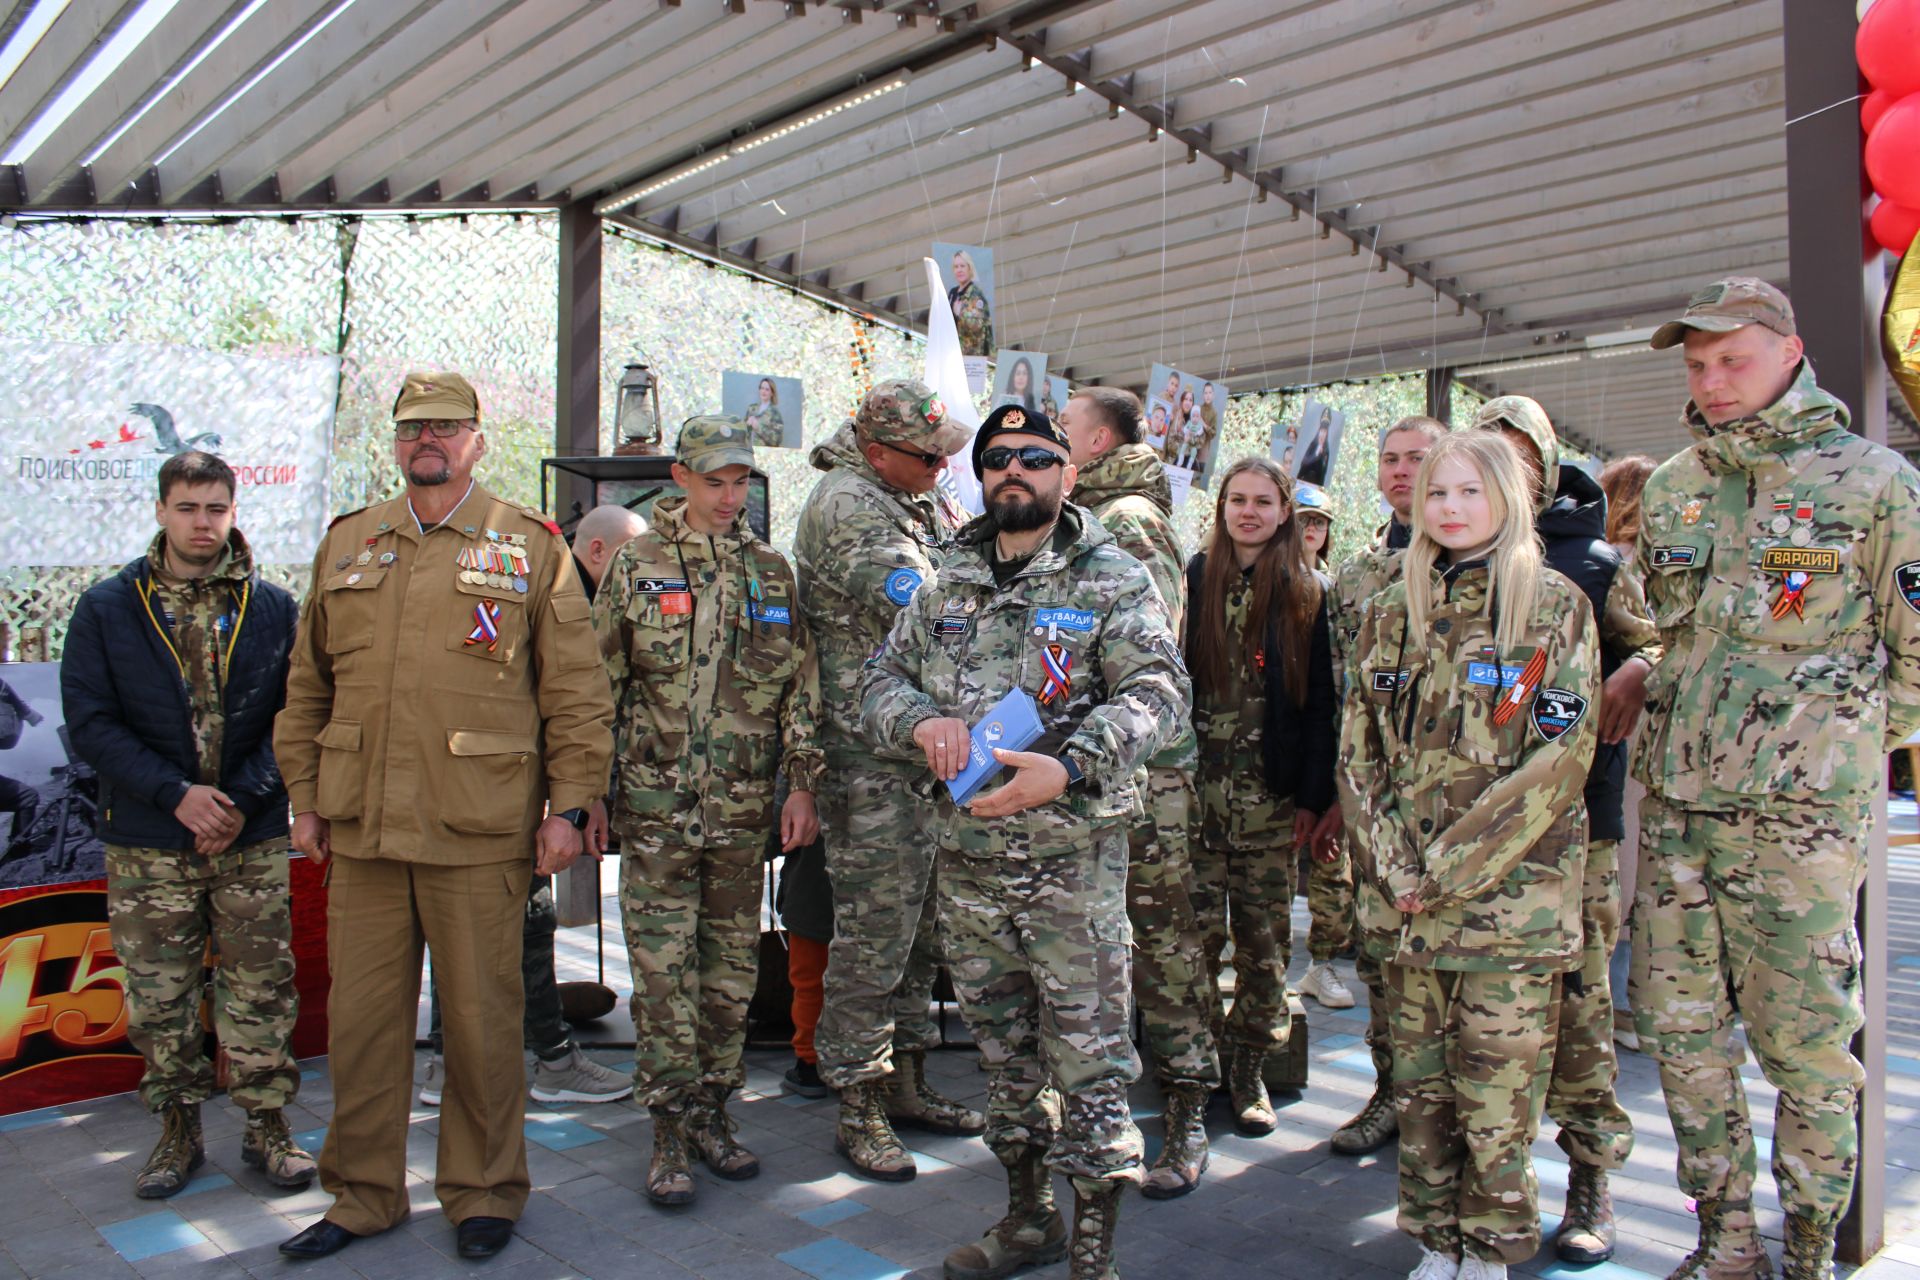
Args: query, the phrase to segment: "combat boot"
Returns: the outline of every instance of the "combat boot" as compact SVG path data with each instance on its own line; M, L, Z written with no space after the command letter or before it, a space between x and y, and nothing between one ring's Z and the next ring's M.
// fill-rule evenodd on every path
M841 1088L835 1150L846 1158L861 1172L880 1181L901 1182L913 1179L917 1173L917 1166L896 1135L887 1117L883 1101L886 1083L879 1080L868 1080Z
M1614 1252L1615 1226L1606 1170L1576 1159L1570 1161L1564 1213L1561 1225L1551 1240L1560 1259L1571 1264L1586 1265L1607 1261Z
M1211 1090L1208 1085L1185 1083L1165 1086L1164 1144L1142 1187L1142 1195L1160 1200L1176 1198L1195 1190L1209 1162L1209 1146L1204 1117Z
M985 1132L986 1120L983 1114L938 1093L928 1084L925 1071L926 1053L923 1049L894 1053L892 1075L885 1080L885 1113L894 1126L920 1130L946 1136L979 1136Z
M1398 1133L1398 1120L1392 1085L1388 1082L1380 1082L1360 1112L1333 1133L1330 1143L1332 1151L1341 1155L1358 1156L1379 1150L1395 1139Z
M738 1124L726 1113L725 1104L730 1090L710 1085L689 1104L685 1112L685 1138L690 1155L700 1158L715 1175L731 1181L743 1181L757 1176L761 1169L757 1156L733 1138Z
M163 1126L161 1137L136 1178L136 1195L141 1198L165 1198L175 1194L185 1187L193 1171L205 1162L199 1103L172 1103L164 1107L159 1114Z
M1012 1145L995 1150L995 1155L1008 1170L1009 1194L1007 1214L977 1243L961 1246L947 1254L943 1267L946 1280L997 1280L1023 1268L1056 1262L1068 1252L1068 1230L1056 1206L1043 1147Z
M656 1204L673 1206L691 1203L695 1197L694 1184L691 1175L686 1137L686 1112L679 1105L656 1105L648 1107L653 1125L653 1150L645 1187L647 1198Z
M278 1108L263 1108L248 1113L248 1120L243 1134L241 1155L244 1164L261 1169L270 1183L283 1188L305 1188L311 1183L317 1166L312 1156L295 1141L283 1111Z
M1116 1229L1123 1182L1074 1178L1075 1202L1073 1235L1070 1247L1070 1280L1119 1280L1114 1260Z
M1265 1053L1261 1048L1237 1044L1230 1054L1229 1089L1236 1127L1243 1135L1260 1136L1271 1134L1277 1126L1277 1117L1268 1095L1263 1074Z
M1669 1276L1667 1280L1771 1280L1773 1269L1760 1238L1750 1201L1728 1202L1698 1201L1699 1243Z
M1833 1275L1834 1229L1832 1225L1822 1226L1802 1215L1787 1213L1785 1223L1782 1275L1784 1280L1830 1280Z

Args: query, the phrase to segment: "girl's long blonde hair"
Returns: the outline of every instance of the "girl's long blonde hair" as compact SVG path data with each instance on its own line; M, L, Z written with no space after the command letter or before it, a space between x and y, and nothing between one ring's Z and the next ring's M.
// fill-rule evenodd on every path
M1449 460L1459 460L1475 470L1485 484L1499 531L1487 555L1489 583L1485 607L1491 615L1496 649L1504 653L1526 643L1545 565L1543 549L1536 534L1528 474L1514 449L1501 434L1490 431L1452 432L1436 441L1425 457L1415 480L1411 542L1405 556L1404 574L1409 630L1423 636L1434 601L1433 568L1445 553L1426 528L1425 500L1436 467Z

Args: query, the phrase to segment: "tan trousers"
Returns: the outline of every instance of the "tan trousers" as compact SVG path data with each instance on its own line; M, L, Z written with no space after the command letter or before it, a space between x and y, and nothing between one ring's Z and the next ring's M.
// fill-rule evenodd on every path
M355 1234L375 1234L407 1220L406 1157L423 946L432 947L442 1008L447 1076L440 1112L435 1190L447 1218L456 1224L472 1216L518 1219L531 1190L524 1142L525 1082L522 1055L521 935L532 860L471 866L436 866L390 860L335 857L331 865L328 902L330 1057L335 1110L319 1160L320 1183L336 1200L325 1217Z

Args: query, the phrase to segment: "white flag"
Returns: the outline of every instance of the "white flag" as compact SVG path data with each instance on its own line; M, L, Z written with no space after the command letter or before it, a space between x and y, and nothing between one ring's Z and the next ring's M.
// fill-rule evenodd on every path
M947 292L934 258L924 258L928 287L934 302L929 311L925 383L942 402L948 417L976 432L981 422L969 387L952 311L943 304ZM984 511L983 495L970 461L971 436L967 447L952 457L940 478L941 489L973 516Z

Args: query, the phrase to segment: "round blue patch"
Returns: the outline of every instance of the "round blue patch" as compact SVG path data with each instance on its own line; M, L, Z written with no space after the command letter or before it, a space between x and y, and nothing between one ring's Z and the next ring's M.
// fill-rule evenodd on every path
M922 575L910 568L901 568L892 572L885 581L884 590L889 600L900 607L908 604L923 580Z

